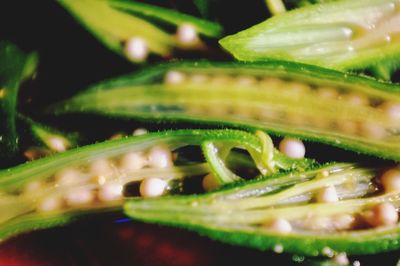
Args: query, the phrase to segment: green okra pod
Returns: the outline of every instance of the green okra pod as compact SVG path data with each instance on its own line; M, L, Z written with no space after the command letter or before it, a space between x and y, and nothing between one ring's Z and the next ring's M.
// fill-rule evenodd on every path
M307 63L343 70L376 68L377 64L388 71L395 69L399 64L400 42L398 27L400 23L400 2L396 0L364 0L360 1L340 0L299 8L271 18L261 23L243 31L220 40L221 45L238 59L249 61L258 60L281 59Z
M182 62L166 64L147 69L142 72L99 83L63 103L56 104L48 110L57 114L68 113L92 113L115 117L169 121L184 121L196 124L228 125L234 127L263 129L272 134L292 136L308 140L321 142L357 152L369 154L383 158L400 160L399 122L400 116L400 102L399 85L382 82L362 76L344 73L309 65L282 61L272 61L261 63L215 63L203 62Z
M227 153L231 148L236 147L247 150L250 155L246 157L254 162L261 175L270 175L280 170L305 169L314 164L313 160L303 159L291 159L281 154L271 146L266 151L265 136L254 135L243 131L227 130L180 130L154 133L104 142L73 149L0 171L0 239L4 239L17 233L66 223L84 214L118 209L121 205L125 194L129 189L130 185L140 183L140 195L147 197L160 196L178 188L179 181L186 177L213 175L216 182L222 184L235 181L240 178L228 168ZM200 146L206 143L215 145L219 151L208 151L205 146L205 159L198 161L180 159L180 151L183 147ZM247 168L247 161L239 158L234 161L237 168L243 162Z
M341 252L349 254L373 254L399 248L400 226L398 222L399 190L393 187L391 181L398 178L399 170L395 168L382 173L382 168L366 167L352 164L333 163L300 173L294 172L279 174L273 178L254 180L200 196L173 196L155 199L131 199L125 205L125 212L132 218L148 222L166 224L186 228L215 239L228 243L278 252L286 252L311 256L332 256Z

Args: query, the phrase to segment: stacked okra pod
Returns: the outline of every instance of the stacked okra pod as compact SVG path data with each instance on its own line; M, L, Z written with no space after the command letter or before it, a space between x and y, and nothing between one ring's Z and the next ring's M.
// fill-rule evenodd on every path
M400 159L400 86L391 80L399 62L399 42L400 2L396 0L365 0L354 3L349 0L333 1L294 9L237 34L220 39L221 45L238 59L258 62L220 62L213 60L211 50L219 49L213 46L224 30L219 24L164 8L139 2L119 0L94 1L59 0L59 4L109 49L135 63L179 57L179 50L188 52L201 51L209 60L165 62L95 84L72 97L46 107L44 113L62 120L65 115L89 114L124 121L145 121L158 127L159 132L136 131L135 135L89 144L78 134L66 133L34 120L16 110L16 99L19 83L33 75L37 63L35 55L26 55L11 45L0 43L0 114L5 118L0 125L2 156L13 158L18 151L31 161L0 170L0 239L4 240L23 232L66 224L85 215L106 212L122 211L133 219L182 227L223 242L282 253L286 252L309 256L324 256L336 259L337 264L343 264L343 254L373 254L400 249L400 169L395 165ZM375 159L341 162L341 157L331 156L332 162L322 162L318 157L305 159L306 149L302 141L319 144L322 151L329 146L357 154L371 156ZM17 140L17 124L22 124L30 140L30 148L23 150ZM283 1L268 1L273 13L284 12ZM167 130L160 122L177 125L183 123L192 129ZM18 63L10 63L10 57L18 57ZM385 81L366 76L369 72ZM13 68L1 68L3 64L13 64ZM194 183L196 188L190 189L187 183Z

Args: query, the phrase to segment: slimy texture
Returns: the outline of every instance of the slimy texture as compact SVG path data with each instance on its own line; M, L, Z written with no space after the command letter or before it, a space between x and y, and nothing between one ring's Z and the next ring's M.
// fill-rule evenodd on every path
M271 18L266 21L236 34L223 38L219 43L238 59L247 61L251 60L280 59L290 60L318 65L338 69L363 69L374 66L378 63L389 64L398 64L400 33L398 25L400 25L400 0L375 0L359 1L343 0L300 8Z
M151 118L156 120L187 121L197 124L206 123L225 124L231 126L262 129L276 135L289 135L302 139L319 141L355 151L395 160L400 160L399 118L400 114L400 98L397 85L379 82L368 78L338 72L311 66L281 61L272 61L265 63L225 63L189 62L162 65L133 76L128 76L108 82L101 83L69 100L54 107L52 111L56 113L81 112L88 112L135 119Z

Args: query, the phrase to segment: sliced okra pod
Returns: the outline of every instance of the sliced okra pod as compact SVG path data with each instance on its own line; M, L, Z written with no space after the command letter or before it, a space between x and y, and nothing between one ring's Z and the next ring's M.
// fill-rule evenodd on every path
M204 48L204 43L197 34L212 38L218 38L222 32L221 26L212 22L180 13L176 11L160 7L134 1L112 0L99 1L95 0L85 0L81 1L69 0L60 0L59 3L64 7L81 23L103 43L110 49L119 54L134 62L140 62L145 61L150 53L165 57L170 56L174 48L194 50ZM162 28L157 26L156 22L161 22L176 28L176 34L172 34Z
M303 64L280 61L271 61L262 63L230 63L186 62L166 64L145 70L138 74L125 76L98 84L70 99L52 107L51 111L57 114L74 112L79 113L84 112L140 119L148 119L191 122L195 124L204 123L262 129L272 134L294 136L303 139L322 142L350 150L395 160L400 160L399 124L400 120L400 101L399 86L374 80L369 78Z
M233 168L243 166L247 168L249 159L261 175L271 175L282 169L306 169L315 163L310 159L291 159L281 154L268 144L268 137L263 133L251 134L243 131L225 130L180 130L166 132L152 133L109 141L73 149L23 164L0 172L0 239L4 239L17 233L66 223L75 218L88 213L116 209L121 206L124 195L129 192L129 187L139 185L138 190L143 197L154 197L169 193L169 191L180 191L180 182L184 177L205 176L213 175L215 184L231 183L240 178L229 168L229 159ZM179 158L182 147L203 146L205 153L205 159L197 161ZM228 159L231 148L245 149L248 153ZM239 151L234 150L233 155Z
M36 53L26 54L20 50L13 44L9 42L3 41L0 44L0 158L11 158L18 151L18 138L16 125L17 115L17 97L20 84L22 82L33 75L36 70L38 58Z
M286 252L312 256L333 256L342 252L350 254L372 254L397 249L400 245L400 224L398 218L398 209L400 205L400 170L396 168L365 167L352 164L332 163L325 166L299 173L293 172L281 174L264 180L253 180L211 193L194 196L175 196L153 199L130 199L124 206L126 214L133 218L149 222L167 224L185 228L224 242L278 252Z
M282 59L308 63L338 69L367 69L381 63L380 66L390 70L399 65L400 45L399 46L400 0L365 0L361 1L341 0L299 8L271 18L261 23L243 31L220 40L221 45L238 59L247 61L273 59Z

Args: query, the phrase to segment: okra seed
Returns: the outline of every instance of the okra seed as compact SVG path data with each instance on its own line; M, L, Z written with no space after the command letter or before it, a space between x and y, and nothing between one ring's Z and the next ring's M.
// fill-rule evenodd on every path
M185 79L185 75L181 72L177 71L168 71L165 76L164 81L167 84L179 84L183 83Z
M219 187L219 184L217 180L214 175L210 174L208 174L203 178L202 182L202 186L204 190L208 192L209 191L213 190Z
M386 113L389 118L394 119L400 119L400 104L396 103L386 102L381 107L382 111L383 109L384 113Z
M349 134L356 133L358 130L358 124L353 121L346 120L338 122L337 126L340 131L346 133L351 133Z
M325 256L330 257L330 258L334 256L334 252L331 248L327 247L324 247L322 250L322 254Z
M386 133L384 128L381 125L370 122L364 122L366 123L362 123L360 127L361 131L361 134L366 137L374 138L375 139L380 139L384 138Z
M125 49L126 54L130 60L137 62L141 62L145 61L149 53L146 41L143 39L139 37L133 37L126 42Z
M37 208L39 210L37 211L47 212L51 211L58 210L62 207L62 201L60 198L56 197L49 197L44 199L39 203L39 204Z
M75 184L78 182L79 182L81 176L81 172L77 170L72 168L67 168L69 169L65 169L55 174L55 179L56 183L62 186L67 186Z
M147 162L145 158L142 153L136 152L131 152L126 154L121 158L120 165L121 168L128 172L131 171L138 170L145 167L147 164Z
M361 266L361 265L360 261L356 260L353 262L353 266Z
M120 139L126 136L125 135L124 133L116 133L114 134L108 139L113 140Z
M380 179L381 182L385 192L389 192L400 191L400 169L394 168L389 170L384 173L383 174Z
M138 128L134 130L132 134L135 136L137 136L144 135L148 133L147 129L143 128Z
M32 181L26 184L24 188L24 193L29 193L36 192L40 189L43 188L44 184L42 181L36 180L37 181Z
M339 200L337 194L336 190L334 186L330 185L321 189L317 192L316 198L318 202L329 203L337 202Z
M198 37L196 28L191 24L187 23L184 23L178 26L176 35L178 40L181 44L187 45L191 45L195 44L198 40Z
M369 104L369 100L365 97L363 95L352 93L351 93L344 96L344 100L345 100L352 105L360 106L361 105L367 105Z
M48 139L49 147L53 150L57 152L62 152L68 149L67 145L63 139L58 137L52 137Z
M338 93L336 89L329 87L324 87L317 89L316 94L317 92L318 97L323 98L328 98L333 99L338 97Z
M350 214L339 214L332 217L332 219L333 227L338 230L342 230L351 229L354 224L355 220L356 220L354 216Z
M112 173L112 168L109 161L106 159L98 159L94 161L89 165L89 171L92 176L105 176L110 175L111 171Z
M305 147L302 141L297 139L287 138L283 138L279 145L279 150L286 155L291 158L298 158L296 159L304 158L305 154Z
M381 226L389 226L394 225L397 223L398 219L398 213L395 207L395 206L390 203L386 202L375 205L367 215L367 222L371 225L376 227Z
M100 187L98 194L98 197L100 201L104 201L104 202L117 200L122 199L123 186L119 183L108 183L110 184L106 184Z
M65 200L68 206L76 206L86 204L91 202L94 200L94 196L93 192L89 189L82 188L78 188L65 194Z
M155 177L151 178L145 178L141 183L139 188L141 196L146 197L156 197L161 196L164 192L164 191L167 186L167 182L165 180L158 178L153 178Z
M156 146L152 148L151 148L148 154L149 165L152 167L157 168L164 168L169 167L173 165L172 160L172 156L171 152L167 147L163 146Z
M281 233L288 233L292 231L292 227L290 223L286 219L282 218L276 218L278 219L274 219L271 223L267 225L268 228L274 231Z
M279 254L283 252L284 251L284 247L280 244L278 244L273 247L273 251Z
M244 86L248 86L253 85L257 82L256 78L255 78L252 76L239 76L237 79L237 84Z
M338 265L348 265L349 263L349 261L346 253L342 252L334 256L333 261Z

